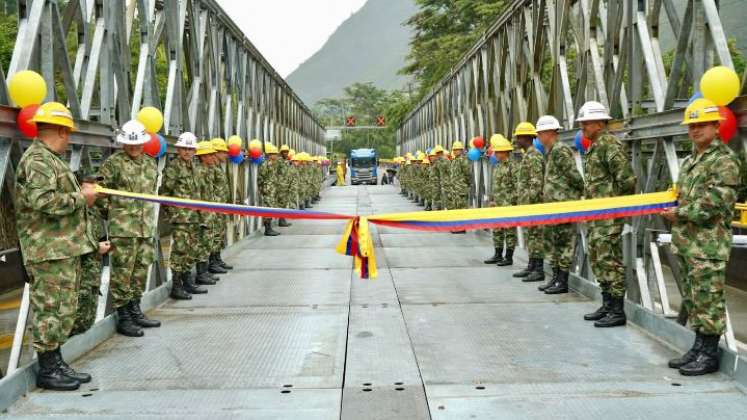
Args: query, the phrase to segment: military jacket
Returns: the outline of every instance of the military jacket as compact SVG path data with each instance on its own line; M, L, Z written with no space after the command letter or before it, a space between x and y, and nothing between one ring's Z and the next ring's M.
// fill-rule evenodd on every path
M543 194L543 188L545 169L545 158L535 147L530 146L523 155L522 159L519 165L519 178L517 187L518 193L517 200L518 204L536 204L542 202Z
M463 195L465 196L469 194L472 178L470 163L468 159L463 155L460 156L453 159L450 163L449 167L448 190L447 194L452 195Z
M164 170L160 194L162 195L180 198L195 199L201 199L201 193L198 182L198 165L200 164L193 159L189 161L185 161L177 157L171 160ZM164 209L171 223L199 223L199 214L197 211L169 206L165 206Z
M505 161L501 161L493 168L492 179L492 199L498 207L517 205L516 173L515 171L516 163L509 158Z
M277 190L278 186L277 171L277 166L280 162L274 162L270 160L266 160L259 168L258 175L258 189L264 206L271 207L277 207Z
M544 180L543 193L543 202L555 202L577 200L581 198L584 188L584 181L576 166L573 152L570 147L563 143L557 142L552 148L547 157Z

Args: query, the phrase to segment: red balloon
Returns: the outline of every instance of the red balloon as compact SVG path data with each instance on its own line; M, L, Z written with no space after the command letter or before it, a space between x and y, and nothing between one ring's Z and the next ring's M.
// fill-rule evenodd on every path
M250 157L253 159L257 159L262 155L262 151L259 149L258 149L254 148L256 149L251 149L249 152Z
M40 105L36 104L34 105L28 105L20 110L17 116L17 123L19 131L25 136L29 138L34 138L38 135L36 123L29 121L35 114Z
M240 155L241 153L241 146L236 144L232 144L228 146L228 155L231 157L235 157Z
M144 144L144 150L145 153L152 157L156 157L160 153L161 147L161 143L157 136L153 133L149 133L151 140Z
M733 112L727 107L723 106L719 106L719 111L724 120L721 121L719 130L721 139L723 143L728 144L731 139L736 135L737 131L737 120Z
M475 148L482 149L485 145L485 141L483 137L481 136L477 136L479 137L474 138L473 143L475 147Z

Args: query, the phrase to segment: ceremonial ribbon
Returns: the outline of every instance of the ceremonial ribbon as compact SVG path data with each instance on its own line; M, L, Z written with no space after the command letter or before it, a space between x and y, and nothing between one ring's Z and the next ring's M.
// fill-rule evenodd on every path
M272 208L203 201L137 193L108 189L97 186L97 192L110 195L194 210L236 215L275 218L323 220L347 220L344 234L336 249L338 253L354 257L354 265L361 278L376 278L377 272L373 241L368 223L404 229L442 232L494 228L562 224L656 214L667 208L677 206L675 190L653 193L594 199L504 207L387 214L364 217L314 211Z

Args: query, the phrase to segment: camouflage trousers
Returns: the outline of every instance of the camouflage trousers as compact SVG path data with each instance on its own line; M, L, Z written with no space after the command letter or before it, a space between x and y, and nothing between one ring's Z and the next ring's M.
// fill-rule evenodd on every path
M447 202L445 204L445 208L449 210L465 209L468 208L468 195L464 194L465 195L453 194L447 194L446 197Z
M622 245L622 226L614 226L601 229L597 229L590 227L588 232L588 248L592 271L603 292L609 293L614 297L624 297L626 288L625 281L625 269L623 264Z
M544 232L545 226L537 226L533 227L524 228L526 247L529 258L536 258L540 259L544 258Z
M74 257L60 260L53 260L27 264L26 269L31 279L30 294L30 305L33 311L32 329L33 345L36 352L45 352L54 350L66 342L71 332L75 322L78 296L78 290L81 274L81 257Z
M515 249L517 241L516 228L502 228L500 229L493 229L493 240L494 248L499 249L503 249L505 244L505 248L510 249Z
M211 252L220 252L225 247L225 243L227 231L228 216L220 217L219 221L215 223L211 229L212 238L211 245Z
M153 238L129 238L115 237L110 239L112 246L110 253L111 271L110 291L114 308L122 307L132 300L141 298L145 288L149 267L155 260L155 252Z
M721 335L726 331L725 286L727 261L713 260L679 256L679 260L685 274L683 284L683 306L687 311L690 324L692 330L708 335Z
M207 262L212 251L213 247L214 238L215 236L210 226L200 226L200 227L197 233L196 242L196 246L193 251L195 254L197 262Z
M572 262L575 249L576 237L576 228L574 224L563 224L544 227L544 249L546 257L548 257L551 265L559 268L563 271L568 271Z
M173 224L171 236L172 240L171 247L171 251L169 259L169 266L173 273L182 272L190 272L193 266L197 261L197 251L199 239L199 233L201 230L198 224Z
M91 328L95 321L96 312L100 291L102 268L102 257L96 252L92 252L81 256L81 277L78 292L78 302L74 326L72 330L71 335L81 334Z

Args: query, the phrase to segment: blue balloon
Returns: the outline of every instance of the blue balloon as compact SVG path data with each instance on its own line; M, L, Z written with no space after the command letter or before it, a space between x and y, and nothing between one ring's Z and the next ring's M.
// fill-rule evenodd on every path
M480 159L481 155L481 153L479 149L475 148L471 148L467 154L468 159L471 161L476 161Z
M168 145L165 139L162 135L158 134L157 135L160 143L160 147L159 152L156 156L156 158L159 158L165 155L167 151L167 147Z
M231 157L228 158L235 164L240 164L244 161L244 157L243 154L239 154L239 155Z
M261 155L257 158L253 158L251 159L252 163L259 165L264 161L264 157L265 156Z
M536 138L533 139L533 144L536 149L543 155L545 154L545 149L541 142Z
M703 96L701 92L700 91L696 91L691 97L689 100L688 105L692 104L695 100L703 98Z
M496 156L494 155L493 154L490 158L490 163L494 166L498 165L499 163L499 162Z

